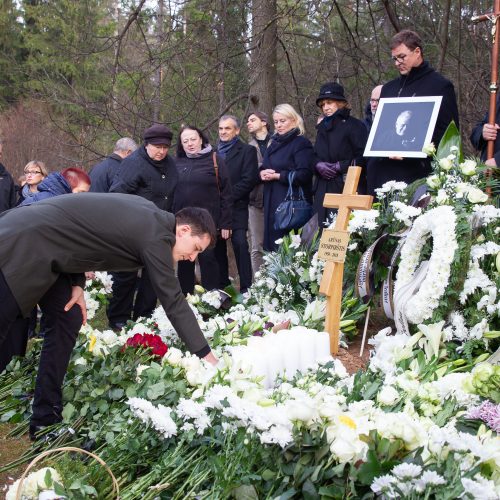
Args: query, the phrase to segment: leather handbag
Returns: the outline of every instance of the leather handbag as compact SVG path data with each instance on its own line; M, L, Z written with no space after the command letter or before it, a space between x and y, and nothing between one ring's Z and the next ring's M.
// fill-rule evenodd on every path
M285 199L279 205L276 210L274 217L274 229L287 232L301 227L313 216L313 207L305 198L302 186L297 188L298 193L294 195L293 180L296 172L289 172L288 179L289 187Z

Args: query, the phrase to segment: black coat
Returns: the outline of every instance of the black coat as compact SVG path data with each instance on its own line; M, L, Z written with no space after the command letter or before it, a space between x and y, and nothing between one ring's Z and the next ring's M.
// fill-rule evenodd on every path
M426 61L419 66L411 69L409 75L403 75L385 84L381 92L381 98L394 97L402 97L443 96L432 140L437 147L447 127L452 120L459 126L458 108L453 84L432 68ZM391 180L402 181L409 184L418 179L428 176L431 171L431 164L429 159L413 158L406 158L402 160L391 160L387 158L370 158L367 167L368 194L374 194L375 189L382 186L386 182Z
M91 181L91 186L90 191L93 192L108 193L111 186L122 161L122 157L117 154L113 153L99 163L95 165L89 174Z
M233 203L232 214L232 229L248 229L248 210L250 193L259 181L257 154L255 147L245 144L239 139L227 153L225 157L225 162L229 171L231 183Z
M301 186L307 199L311 202L312 196L312 174L313 148L311 142L303 136L298 135L298 131L294 135L288 136L284 139L275 134L265 153L261 170L272 169L280 174L280 180L264 182L264 250L274 250L276 246L273 242L285 235L285 231L275 231L274 226L274 215L278 206L284 199L288 190L288 175L291 171L295 171L294 186Z
M481 151L481 160L486 161L487 149L488 141L484 140L483 135L482 137L483 126L489 122L489 112L487 112L482 120L478 122L472 131L470 138L472 145L479 151ZM494 143L494 157L498 167L500 164L500 134L497 134L497 137ZM495 123L500 124L500 95L497 95Z
M188 206L194 206L207 209L211 214L218 229L232 229L232 206L233 202L230 178L225 161L220 156L216 154L218 169L218 186L217 182L213 156L214 152L210 151L197 158L180 157L175 159L179 179L174 198L173 207L174 212Z
M170 211L172 206L173 194L178 182L178 175L174 160L168 155L161 161L155 161L150 158L144 146L141 146L133 153L123 160L109 191L111 193L121 193L137 195L151 201L159 208L165 210Z
M320 122L317 126L317 135L314 147L314 164L319 162L340 163L342 174L331 180L325 180L318 176L315 181L314 198L314 207L318 215L318 219L320 226L325 220L328 211L323 207L325 193L341 193L344 186L343 176L351 165L364 166L365 162L363 155L368 135L366 127L360 120L350 116L350 110L344 108L339 110L326 122ZM364 171L358 189L359 193L365 193Z
M14 207L16 204L16 192L15 185L13 179L11 175L6 169L3 164L0 163L0 213Z
M103 271L135 271L143 267L147 269L153 288L174 328L193 354L206 349L207 343L194 315L185 299L176 276L171 252L175 241L175 218L172 214L159 209L152 203L136 196L83 193L73 196L59 196L28 206L20 207L0 215L0 269L23 314L27 315L62 273L77 274L90 270Z

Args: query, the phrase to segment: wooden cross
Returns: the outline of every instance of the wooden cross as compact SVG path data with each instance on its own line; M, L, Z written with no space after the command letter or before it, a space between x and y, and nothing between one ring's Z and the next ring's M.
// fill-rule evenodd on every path
M475 16L471 19L473 23L488 21L492 21L492 31L493 41L491 57L491 77L489 89L490 91L489 114L488 124L495 125L496 113L496 98L498 87L498 68L499 46L499 40L500 28L499 24L500 18L500 0L494 0L494 5L493 12L481 15ZM494 140L489 140L487 146L487 159L493 158L494 154ZM490 168L486 172L487 179L491 178L492 174ZM488 195L491 195L491 187L487 186Z
M339 331L341 308L344 262L330 262L326 262L321 282L319 291L327 297L325 324L325 330L330 334L330 350L333 355L337 355L339 344ZM368 195L357 195L356 193L362 167L354 166L349 168L342 194L326 194L324 200L323 206L327 208L338 208L338 212L334 229L340 231L347 231L350 213L352 209L357 209L368 210L372 207L373 197Z

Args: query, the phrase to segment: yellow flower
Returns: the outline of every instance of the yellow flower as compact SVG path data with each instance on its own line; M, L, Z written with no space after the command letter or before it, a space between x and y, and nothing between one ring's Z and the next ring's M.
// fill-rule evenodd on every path
M339 418L339 422L343 424L352 429L356 429L358 427L357 426L354 420L350 417L346 415L339 415L338 420Z
M96 336L93 334L91 334L89 345L89 352L93 352L93 350L97 340Z

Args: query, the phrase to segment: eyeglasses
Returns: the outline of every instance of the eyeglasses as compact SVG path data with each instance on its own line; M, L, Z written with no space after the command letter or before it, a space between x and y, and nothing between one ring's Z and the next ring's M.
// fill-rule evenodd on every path
M42 172L40 171L26 171L23 173L27 176L32 175L42 175Z
M372 98L371 97L370 102L376 103L374 102L378 102L381 100L379 99Z
M407 56L408 56L416 50L414 50L407 54L401 54L397 56L391 56L392 61L395 63L404 63L405 60Z

